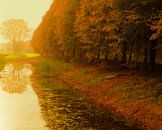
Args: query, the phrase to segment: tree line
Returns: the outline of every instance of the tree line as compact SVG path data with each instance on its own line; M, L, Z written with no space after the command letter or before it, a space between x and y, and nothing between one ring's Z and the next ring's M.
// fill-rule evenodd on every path
M86 62L105 62L111 60L118 61L124 64L132 64L135 68L139 63L150 64L153 71L155 68L155 64L158 63L160 64L162 61L161 52L162 54L162 44L161 46L162 38L162 4L161 0L90 0L55 0L43 18L41 23L34 33L31 42L36 51L45 56L55 56L60 58L64 58L68 60L78 60Z

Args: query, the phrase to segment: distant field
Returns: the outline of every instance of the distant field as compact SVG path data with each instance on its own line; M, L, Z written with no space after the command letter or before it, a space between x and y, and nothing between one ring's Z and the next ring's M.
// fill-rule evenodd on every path
M5 58L3 59L9 60L16 59L25 58L30 58L37 57L41 56L37 53L9 53L7 54L6 52L5 54L0 54Z

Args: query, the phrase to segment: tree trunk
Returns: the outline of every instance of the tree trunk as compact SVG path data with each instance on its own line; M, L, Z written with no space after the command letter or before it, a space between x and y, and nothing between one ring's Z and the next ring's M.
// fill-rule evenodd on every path
M127 60L127 47L128 45L126 41L124 43L123 41L122 50L122 64L126 64Z
M130 54L128 60L129 64L132 60L132 57L134 49L134 44L133 42L131 49L130 50Z
M85 62L86 62L86 55L87 51L88 50L82 49L80 54L81 58L82 61Z
M81 49L79 53L79 60L83 61L83 49Z
M132 60L132 52L131 50L128 61L130 63Z
M97 55L97 58L99 61L100 57L100 50L99 48Z
M61 52L61 57L64 58L65 53L63 49Z
M144 53L144 63L147 64L148 60L147 62L148 56L148 41L146 41Z
M156 68L155 69L156 65L156 49L157 43L157 39L153 39L155 40L150 40L151 47L150 54L150 60L151 70L154 72Z
M109 61L108 60L108 54L106 53L104 57L105 62Z
M118 61L118 55L116 51L114 58L114 61Z
M72 58L75 59L76 57L76 48L74 46L73 51L73 53L72 56L73 54Z

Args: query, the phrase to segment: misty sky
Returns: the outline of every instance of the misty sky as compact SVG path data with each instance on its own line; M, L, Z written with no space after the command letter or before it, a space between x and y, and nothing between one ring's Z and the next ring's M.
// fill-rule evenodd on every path
M10 19L10 18L23 19L28 23L30 27L34 29L38 26L41 21L41 20L45 13L49 8L51 4L52 1L50 0L0 0L0 24L4 21ZM4 42L6 41L0 34L0 42Z

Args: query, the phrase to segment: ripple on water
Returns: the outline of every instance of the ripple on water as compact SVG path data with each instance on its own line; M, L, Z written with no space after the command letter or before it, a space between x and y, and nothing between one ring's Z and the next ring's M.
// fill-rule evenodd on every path
M125 124L125 122L114 118L112 114L109 112L104 110L88 101L83 95L79 93L74 90L72 90L67 87L56 81L50 81L47 79L43 77L39 77L40 81L40 85L43 91L44 91L44 95L42 97L41 102L42 110L43 114L46 119L48 126L53 130L138 130L140 129L135 126L130 127Z

